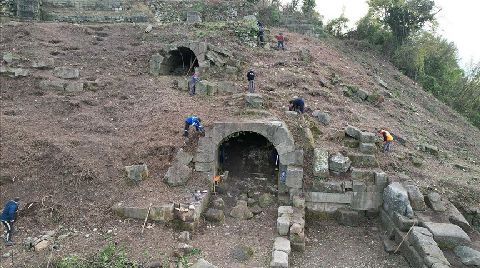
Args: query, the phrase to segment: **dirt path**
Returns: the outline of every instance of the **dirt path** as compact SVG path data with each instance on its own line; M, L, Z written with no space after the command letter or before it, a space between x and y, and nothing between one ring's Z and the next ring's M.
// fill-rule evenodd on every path
M303 254L294 252L291 263L291 267L300 268L309 268L313 267L324 268L345 268L349 267L390 268L410 267L405 259L399 255L390 255L384 251L382 240L382 230L377 220L365 223L358 227L348 227L342 226L333 221L324 221L307 224L306 233L308 240L306 246L306 250Z

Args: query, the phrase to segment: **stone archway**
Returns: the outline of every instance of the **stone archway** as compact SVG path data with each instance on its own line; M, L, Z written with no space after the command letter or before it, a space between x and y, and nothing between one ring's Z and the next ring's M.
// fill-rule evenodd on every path
M239 132L251 132L256 133L266 138L275 148L279 157L279 166L280 170L279 174L283 174L285 178L283 184L279 178L278 193L288 193L291 195L300 192L303 186L303 149L295 149L295 143L293 137L284 122L280 121L246 121L236 122L215 122L211 130L207 131L205 136L199 140L197 151L194 159L196 171L207 173L209 178L217 174L218 162L218 149L224 140L233 134Z

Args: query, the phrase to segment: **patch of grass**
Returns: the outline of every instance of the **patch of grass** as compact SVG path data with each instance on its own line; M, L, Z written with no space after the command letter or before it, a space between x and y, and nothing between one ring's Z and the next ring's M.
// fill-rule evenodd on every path
M65 257L55 263L54 267L59 268L86 268L101 267L124 268L135 268L140 266L135 263L129 260L123 248L119 248L116 244L111 241L95 255L87 259L82 258L74 255Z

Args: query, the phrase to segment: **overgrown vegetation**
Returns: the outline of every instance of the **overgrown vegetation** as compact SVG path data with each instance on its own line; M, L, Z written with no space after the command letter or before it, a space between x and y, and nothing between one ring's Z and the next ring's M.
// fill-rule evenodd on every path
M426 90L431 92L436 97L466 116L475 126L480 127L480 89L479 80L480 73L479 62L466 72L459 67L456 45L441 37L435 30L435 16L439 11L433 0L369 0L369 13L358 22L356 30L347 34L356 39L363 40L381 50L390 57L393 63L408 76L421 84ZM333 35L342 36L339 32L342 21L337 21L330 28ZM433 26L428 30L424 28L427 24Z
M95 255L90 258L86 259L79 257L74 255L66 257L56 262L54 267L59 268L134 268L139 267L139 265L129 260L123 248L119 248L116 244L110 241L108 244Z

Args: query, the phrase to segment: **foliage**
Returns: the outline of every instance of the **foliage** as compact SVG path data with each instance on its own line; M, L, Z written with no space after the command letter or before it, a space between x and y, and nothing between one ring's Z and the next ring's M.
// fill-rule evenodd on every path
M347 32L348 25L347 24L350 20L344 16L344 14L343 13L340 17L330 20L327 24L325 29L326 31L334 36L339 37L344 37Z
M123 249L117 247L113 242L109 242L103 249L94 256L88 259L83 259L77 256L69 256L62 259L56 263L54 267L59 268L134 268L139 266L133 262L129 261Z
M303 0L302 11L306 16L310 16L314 13L314 9L316 5L316 4L315 0Z
M370 12L381 21L385 27L388 27L393 34L397 41L397 44L401 44L413 33L421 29L426 23L435 21L435 4L433 0L370 0L368 1Z
M366 16L359 20L355 34L355 38L362 40L366 40L370 43L374 45L379 46L383 48L389 47L389 45L392 41L393 35L390 31L384 28L380 20L374 17L370 11Z

